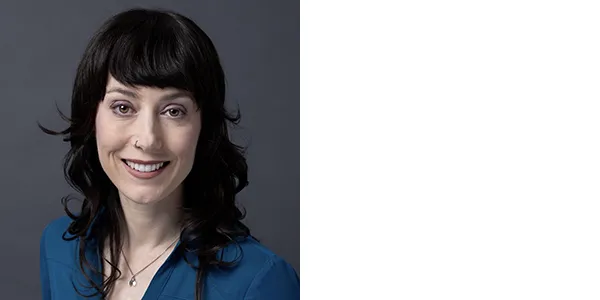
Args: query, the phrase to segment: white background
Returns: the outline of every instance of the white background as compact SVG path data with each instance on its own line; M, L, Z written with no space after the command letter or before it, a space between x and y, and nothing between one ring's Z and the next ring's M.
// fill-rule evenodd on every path
M301 229L302 299L600 299L600 191L600 117L600 8L592 1L303 1L301 5Z

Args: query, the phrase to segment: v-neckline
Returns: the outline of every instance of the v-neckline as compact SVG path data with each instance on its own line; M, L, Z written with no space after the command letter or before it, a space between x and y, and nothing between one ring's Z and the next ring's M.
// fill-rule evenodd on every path
M158 299L165 287L174 269L175 262L173 261L177 255L178 247L180 247L181 241L178 241L173 249L167 258L152 277L152 278L141 299L142 300L154 300ZM101 285L104 277L104 263L102 259L101 251L98 242L94 246L96 250L94 258L94 265L99 272L99 274L93 279L96 284Z

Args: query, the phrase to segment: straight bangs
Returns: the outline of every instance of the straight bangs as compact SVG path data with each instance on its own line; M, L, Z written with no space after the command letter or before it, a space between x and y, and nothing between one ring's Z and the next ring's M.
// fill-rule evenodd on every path
M194 83L199 81L199 74L189 67L194 61L189 52L184 51L187 47L184 43L180 32L176 32L175 28L166 24L159 24L154 20L146 20L133 29L118 35L113 47L107 59L108 72L117 80L126 85L133 86L138 85L162 88L171 87L187 91L193 94L198 92Z
M90 100L103 98L109 74L122 84L130 86L142 86L162 88L174 88L186 91L192 95L198 107L220 114L225 97L225 79L220 60L213 43L203 30L187 18L171 12L159 13L142 10L133 10L112 19L103 26L90 44L82 65L78 82L83 89L78 97ZM101 80L92 80L92 78L105 78Z

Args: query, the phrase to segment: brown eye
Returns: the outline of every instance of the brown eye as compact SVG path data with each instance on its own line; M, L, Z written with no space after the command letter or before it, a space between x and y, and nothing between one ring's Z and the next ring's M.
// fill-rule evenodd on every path
M111 107L111 108L114 114L118 115L119 116L128 116L134 112L132 108L127 104L117 104Z
M183 114L183 113L180 109L172 108L170 110L169 108L166 112L170 117L177 118L182 116Z
M128 107L124 105L119 105L118 108L119 113L123 114L127 114L129 111L129 107Z

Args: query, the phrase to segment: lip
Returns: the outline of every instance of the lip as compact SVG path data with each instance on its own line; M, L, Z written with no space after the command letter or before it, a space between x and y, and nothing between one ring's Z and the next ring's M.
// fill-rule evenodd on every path
M162 173L167 167L171 164L167 161L167 165L161 168L151 172L141 172L134 169L129 166L125 161L126 160L121 160L121 161L128 172L133 176L140 179L150 179L156 177ZM159 163L164 161L159 161L151 162L136 160L127 160L135 163L148 164Z
M157 164L163 162L168 162L166 161L161 161L157 160L147 161L142 160L130 159L123 158L122 160L129 161L134 163L143 164Z

